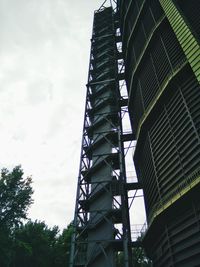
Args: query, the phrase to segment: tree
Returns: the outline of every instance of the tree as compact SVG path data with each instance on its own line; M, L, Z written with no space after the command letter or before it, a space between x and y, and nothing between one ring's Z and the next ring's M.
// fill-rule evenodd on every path
M132 265L135 267L151 267L152 265L151 260L147 258L144 248L141 246L137 246L139 247L133 247L132 250ZM124 257L123 252L121 252L117 254L116 262L116 266L118 267L122 267L124 262ZM142 245L142 241L143 235L137 238L137 242L138 240Z
M71 237L73 229L72 225L69 225L68 228L63 230L62 234L58 235L59 231L57 226L50 228L43 222L38 221L32 222L33 221L24 222L27 218L27 213L28 209L33 202L32 198L33 190L31 186L32 181L30 177L24 178L21 166L17 166L11 171L4 169L1 170L0 181L0 267L64 267L68 266L70 249Z
M32 181L31 177L23 178L23 171L21 166L17 166L10 172L6 169L1 169L0 186L0 227L5 227L12 228L17 225L19 225L22 220L27 218L27 212L29 207L33 202L32 198L33 190L31 186Z
M132 254L133 266L138 267L151 267L152 265L151 260L147 257L143 246L139 246L132 249ZM144 238L144 233L142 233L141 236L140 235L137 239L138 243L139 241L142 245L143 236Z
M65 267L69 265L70 249L71 245L71 241L73 230L73 225L71 224L69 224L67 228L68 229L64 229L61 235L57 238L57 243L56 241L54 252L55 250L55 266L58 267Z
M137 248L133 248L133 254L132 252L133 260L133 266L136 267L151 267L152 265L150 260L146 257L144 249L141 247L135 247Z
M0 267L6 267L10 264L13 252L12 248L13 244L13 234L14 228L22 222L22 219L27 219L27 211L32 202L32 198L33 191L31 185L32 181L30 177L23 179L23 171L21 166L17 166L11 171L9 171L5 168L1 170L0 183Z
M62 234L58 235L58 227L49 228L44 222L39 222L37 221L33 222L29 221L29 222L16 228L15 233L14 252L15 252L14 256L12 260L11 266L20 267L24 266L35 267L64 267L68 266L69 262L69 257L71 238L73 228L69 224L68 228L63 230Z
M52 267L56 265L54 265L55 259L54 261L55 255L55 246L57 238L58 231L59 231L57 226L50 228L43 222L36 221L34 222L30 221L24 225L19 226L15 231L15 239L14 250L15 254L13 258L13 262L15 267L27 266L32 267Z

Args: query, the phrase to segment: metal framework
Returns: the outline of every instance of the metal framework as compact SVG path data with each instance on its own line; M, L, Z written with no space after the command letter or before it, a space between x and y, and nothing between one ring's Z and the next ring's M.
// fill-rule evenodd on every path
M123 134L122 123L122 116L121 107L127 105L127 101L120 96L119 86L119 80L123 78L123 74L119 74L120 66L122 63L120 47L118 44L121 40L119 34L117 17L113 7L105 7L102 5L100 9L94 13L93 31L91 43L91 50L86 100L82 145L75 211L74 224L74 231L71 250L70 263L70 267L80 266L111 267L116 267L116 257L119 252L123 250L124 260L124 266L127 267L131 266L131 238L129 216L128 200L124 154L124 146L123 142L131 138L131 134L127 135Z

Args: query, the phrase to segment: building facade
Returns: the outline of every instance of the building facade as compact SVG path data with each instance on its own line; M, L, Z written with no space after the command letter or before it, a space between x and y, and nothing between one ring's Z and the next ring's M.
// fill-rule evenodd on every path
M185 267L200 266L200 14L200 0L119 0L118 5L118 11L122 36L123 51L125 63L125 76L129 95L128 106L132 127L137 144L134 156L134 161L138 178L143 185L145 205L148 224L148 229L144 237L143 243L147 253L153 262L153 266L160 267L178 266Z

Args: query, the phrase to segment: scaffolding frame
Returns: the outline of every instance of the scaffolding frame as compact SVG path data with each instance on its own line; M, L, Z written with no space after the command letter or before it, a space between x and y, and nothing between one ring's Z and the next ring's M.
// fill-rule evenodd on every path
M124 258L124 267L131 267L131 232L130 227L128 197L126 176L124 142L131 139L133 135L131 133L123 134L122 123L123 112L127 112L127 106L128 100L120 96L120 85L119 81L124 79L122 53L120 45L121 39L117 17L116 9L112 7L105 7L104 4L94 14L93 30L91 42L91 49L87 88L81 154L76 200L75 213L73 225L74 231L72 239L70 262L70 267L81 266L103 266L107 267L116 266L116 255L123 250Z

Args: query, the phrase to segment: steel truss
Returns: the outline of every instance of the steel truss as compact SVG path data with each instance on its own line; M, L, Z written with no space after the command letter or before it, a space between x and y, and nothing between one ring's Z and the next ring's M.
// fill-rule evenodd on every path
M116 255L123 250L124 258L124 267L131 267L131 240L128 201L124 155L124 146L123 142L130 138L130 135L123 135L121 106L126 105L126 100L121 98L119 88L119 80L123 78L123 75L119 73L121 61L121 52L118 43L120 39L118 27L117 17L112 7L107 8L101 7L94 15L93 31L91 43L91 50L86 100L82 145L75 211L74 224L74 232L72 244L70 263L70 267L79 266L112 267L116 267Z

